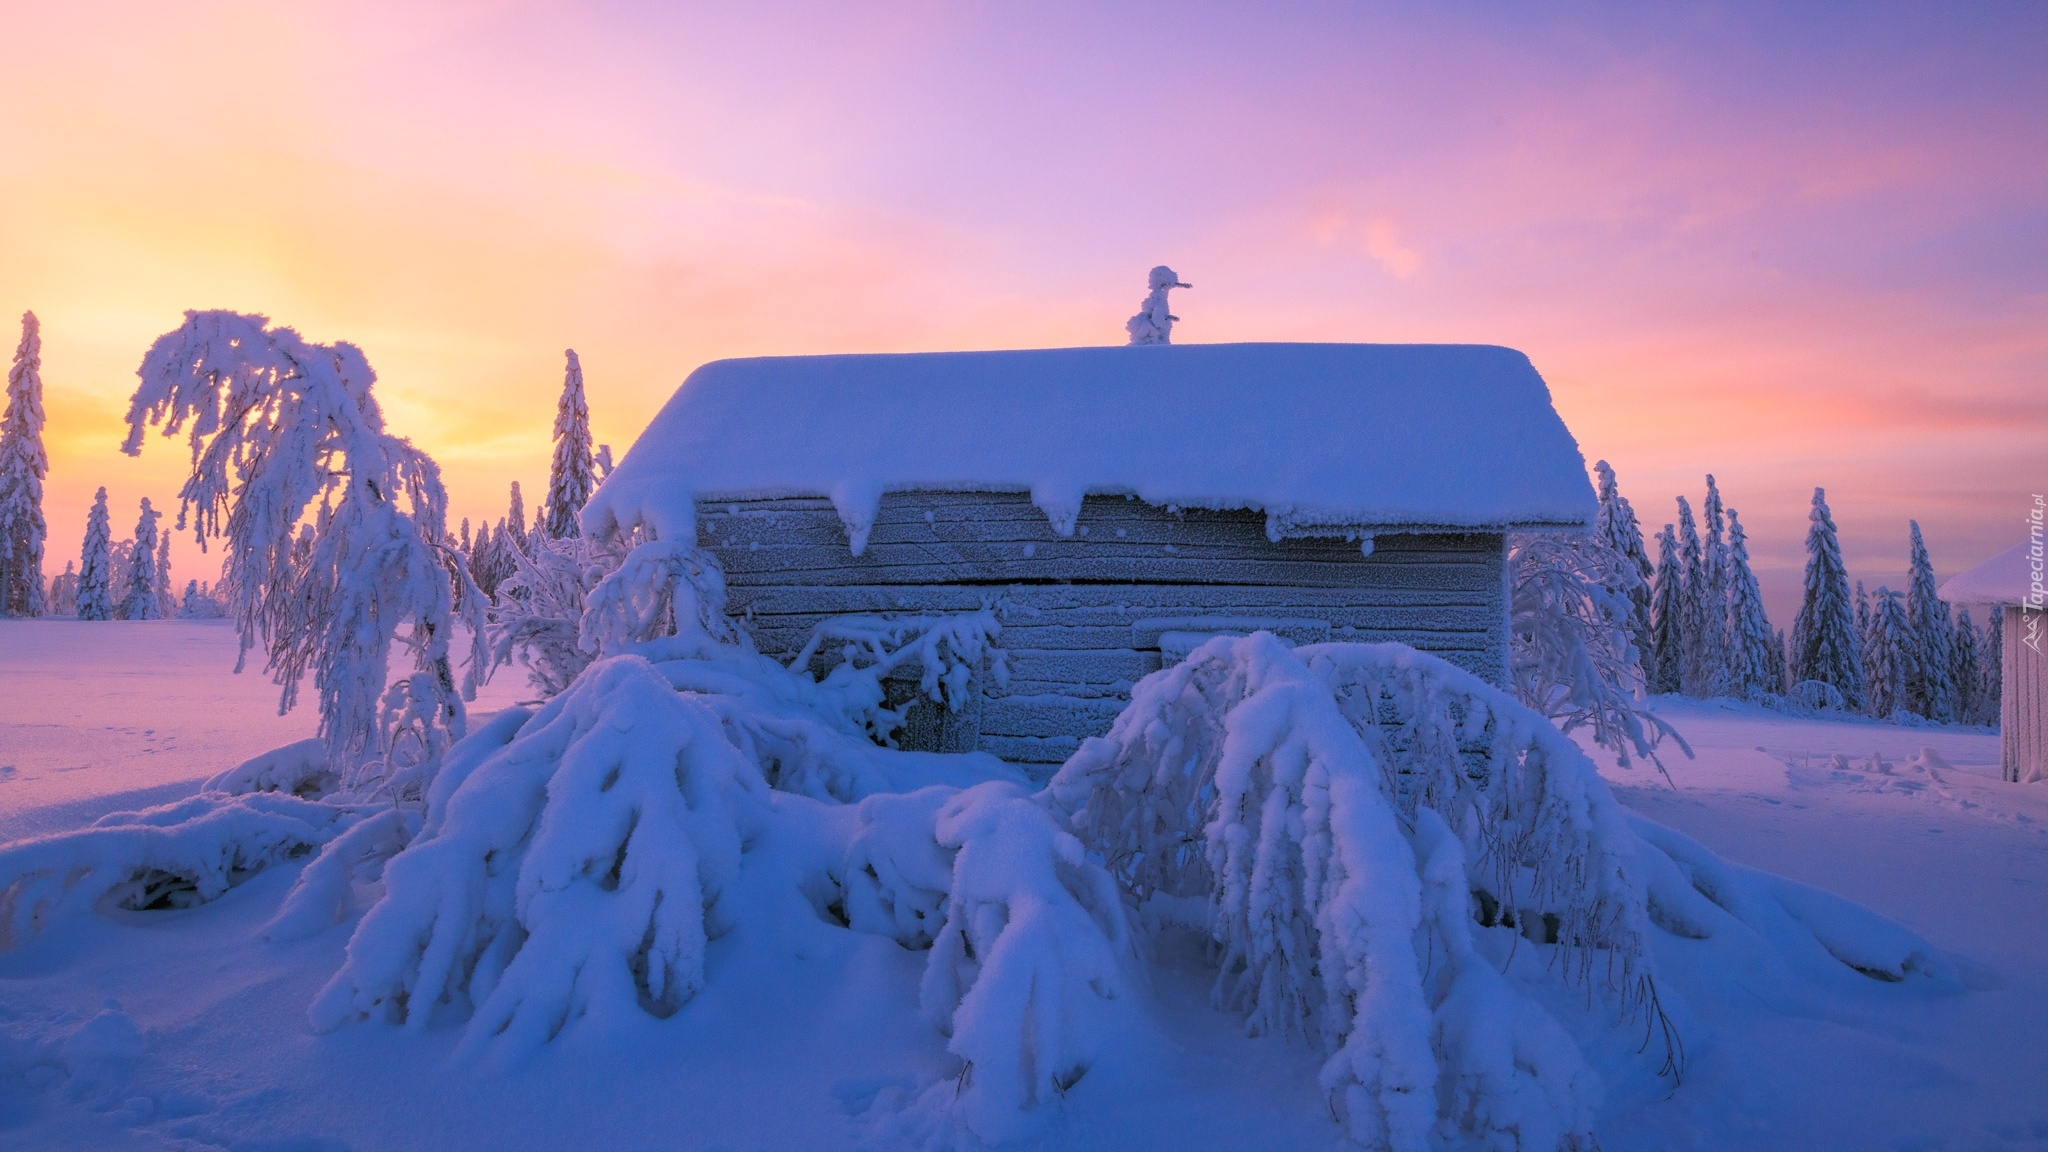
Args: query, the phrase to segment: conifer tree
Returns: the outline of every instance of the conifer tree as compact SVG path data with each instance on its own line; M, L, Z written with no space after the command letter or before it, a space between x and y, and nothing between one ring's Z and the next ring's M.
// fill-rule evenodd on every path
M114 571L110 537L110 519L106 488L97 489L94 505L89 513L79 570L79 582L76 612L79 619L103 621L114 618L113 583Z
M120 607L120 618L131 620L150 620L162 618L157 595L157 557L158 535L157 521L162 514L153 510L149 499L144 497L129 559Z
M42 399L39 323L32 311L23 313L22 335L7 378L7 407L0 419L0 616L37 616L46 610L43 570L46 528L42 507L43 483L49 466L41 436L45 418Z
M1855 584L1855 630L1860 642L1865 641L1871 635L1872 621L1869 598L1863 582L1859 579Z
M1653 581L1653 596L1650 613L1651 640L1645 656L1645 676L1648 692L1659 694L1679 692L1682 686L1683 633L1682 577L1673 527L1668 523L1658 536L1659 558Z
M1701 623L1704 612L1702 600L1707 587L1704 569L1704 553L1691 506L1684 496L1678 496L1677 501L1679 512L1678 544L1681 575L1679 585L1681 656L1680 662L1681 690L1690 696L1707 695L1701 660Z
M74 616L77 608L78 576L73 562L67 560L64 571L49 580L47 610L51 616Z
M1879 719L1896 719L1911 710L1908 695L1916 644L1906 609L1899 594L1880 586L1873 608L1873 642L1866 656L1867 713Z
M1815 488L1806 543L1807 558L1802 605L1792 633L1796 665L1792 674L1798 681L1815 680L1835 686L1850 708L1860 708L1864 702L1864 686L1848 578L1842 561L1836 529L1822 488Z
M1977 629L1967 608L1958 608L1957 613L1953 653L1952 678L1956 690L1955 719L1963 723L1978 723L1978 690L1980 681L1981 641Z
M173 586L170 565L170 553L171 531L159 531L155 570L155 587L158 610L161 617L167 619L176 616L178 605L177 595Z
M472 552L471 522L467 516L461 520L459 543L460 550L467 556Z
M1724 504L1713 474L1706 475L1706 492L1702 507L1705 532L1701 555L1703 586L1698 598L1700 615L1697 644L1700 675L1700 696L1740 694L1741 671L1736 650L1728 550L1725 540Z
M553 431L555 444L545 508L545 536L557 539L581 536L578 516L595 489L593 448L581 369L577 354L571 349L566 351L565 379Z
M1730 614L1733 626L1730 649L1732 674L1729 678L1730 693L1747 698L1783 691L1782 677L1778 670L1780 645L1769 623L1759 586L1749 562L1745 533L1733 508L1727 509L1729 594Z
M507 542L513 548L521 552L526 552L528 539L523 499L519 482L515 480L510 484L510 505L507 517L500 523L499 540L501 549Z
M1908 695L1914 712L1934 721L1948 722L1956 719L1956 686L1954 682L1953 628L1948 605L1939 599L1931 562L1917 521L1910 521L1910 579L1907 608L1916 646Z
M1623 571L1635 577L1628 593L1633 606L1630 622L1630 633L1646 676L1651 658L1650 610L1654 570L1647 555L1642 530L1628 499L1619 494L1615 472L1605 460L1594 465L1599 478L1599 509L1596 520L1595 537L1623 559Z

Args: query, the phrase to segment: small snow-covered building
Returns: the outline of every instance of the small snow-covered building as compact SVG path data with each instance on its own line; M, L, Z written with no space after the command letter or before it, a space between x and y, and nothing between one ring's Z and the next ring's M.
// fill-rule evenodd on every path
M906 747L984 750L1024 764L1061 762L1084 737L1105 731L1137 680L1210 635L1266 629L1291 642L1397 640L1450 659L1497 685L1507 682L1506 534L1512 530L1586 528L1596 509L1583 458L1527 356L1499 346L1231 344L741 359L708 363L690 376L606 480L583 516L587 532L643 524L661 538L691 534L723 564L730 608L765 654L794 659L823 621L848 614L930 615L993 609L1001 623L999 648L962 709L918 705L902 737Z
M1941 586L1940 596L1951 603L2003 608L2000 715L2003 773L2006 780L2014 782L2048 780L2048 655L2048 606L2044 606L2044 546L2038 541L2026 541L1955 576Z

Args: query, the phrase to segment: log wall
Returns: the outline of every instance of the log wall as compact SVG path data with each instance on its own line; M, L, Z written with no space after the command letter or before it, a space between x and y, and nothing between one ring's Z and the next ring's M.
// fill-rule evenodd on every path
M761 651L785 660L799 652L819 620L845 613L944 613L996 608L1007 684L985 675L972 716L913 718L905 746L977 747L1016 762L1057 764L1087 736L1105 732L1138 678L1162 666L1162 635L1169 651L1189 633L1267 628L1292 641L1399 641L1444 657L1499 685L1506 682L1505 558L1502 534L1382 530L1367 557L1357 543L1325 538L1270 541L1263 513L1163 509L1130 499L1090 497L1070 538L1055 536L1046 517L1022 494L918 493L885 496L863 555L854 556L834 506L823 498L701 502L698 538L725 566L730 611L745 622Z

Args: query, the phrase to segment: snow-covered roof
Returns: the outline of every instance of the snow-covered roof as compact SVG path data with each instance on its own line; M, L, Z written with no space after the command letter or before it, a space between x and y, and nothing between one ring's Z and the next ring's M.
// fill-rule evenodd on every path
M2014 606L2037 603L2043 586L2044 547L2040 543L2023 541L2013 547L1951 578L1941 586L1940 596L1951 603Z
M645 521L664 536L694 531L694 500L800 496L831 498L859 550L883 493L906 491L1027 491L1062 535L1071 533L1084 495L1133 495L1156 505L1264 510L1273 535L1343 534L1346 528L1417 526L1488 528L1590 525L1596 506L1579 447L1555 411L1545 382L1522 352L1494 346L1263 343L736 359L708 363L692 373L604 483L583 515L589 532Z

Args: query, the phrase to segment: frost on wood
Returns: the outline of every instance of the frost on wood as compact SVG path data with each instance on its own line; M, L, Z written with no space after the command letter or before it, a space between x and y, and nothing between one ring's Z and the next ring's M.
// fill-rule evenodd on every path
M355 769L378 759L388 663L394 641L410 648L421 678L411 689L432 699L433 724L453 739L465 729L462 697L474 684L457 685L448 647L458 606L479 613L481 600L461 558L445 545L446 495L436 463L387 429L372 390L375 374L354 344L318 345L257 315L188 311L184 325L158 339L145 356L128 416L127 453L138 454L148 427L189 437L193 470L181 490L180 528L190 523L200 544L223 538L227 552L223 584L245 650L261 644L287 710L303 675L311 672L319 700L322 737L335 764ZM471 676L482 670L472 654Z
M743 831L758 818L763 787L704 705L679 693L643 659L621 656L594 666L437 801L427 818L432 830L386 866L384 898L365 916L349 944L346 962L312 1007L315 1026L329 1029L353 1018L380 1018L424 1027L441 1004L470 1009L473 1040L502 1037L518 1048L546 1042L575 1020L641 1011L665 1016L690 998L703 982L707 924L721 891L737 871Z
M1049 786L1092 851L1107 859L1139 910L1206 901L1206 928L1222 956L1216 995L1259 1032L1307 1032L1326 1050L1323 1085L1350 1135L1370 1148L1424 1148L1432 1131L1555 1136L1541 1148L1587 1142L1598 1085L1559 1025L1472 955L1470 922L1507 926L1554 948L1562 968L1592 989L1595 969L1622 1011L1643 1011L1648 982L1642 898L1627 869L1632 836L1589 761L1548 723L1462 671L1398 645L1317 645L1291 652L1265 634L1209 642L1180 665L1146 678L1108 736L1086 742Z

